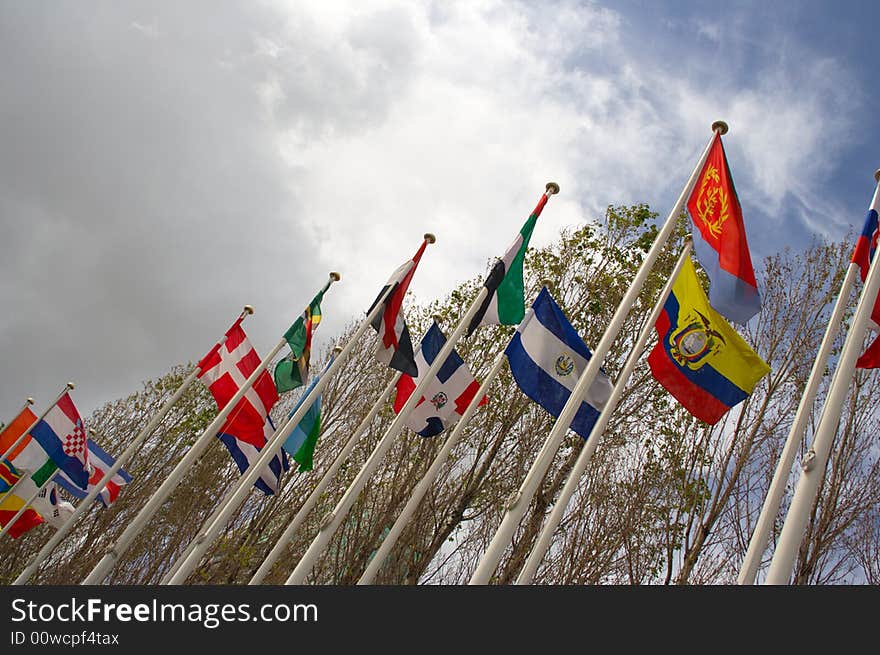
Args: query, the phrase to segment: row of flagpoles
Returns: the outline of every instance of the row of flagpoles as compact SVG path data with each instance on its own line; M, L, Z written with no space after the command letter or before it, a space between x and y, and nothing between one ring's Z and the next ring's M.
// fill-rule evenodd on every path
M323 517L316 536L285 582L303 585L390 447L405 427L431 438L456 423L357 583L371 584L477 409L487 401L488 391L506 361L520 389L557 419L516 493L507 501L504 515L469 584L488 584L569 429L586 441L515 583L531 584L619 399L654 330L659 337L647 360L655 377L689 412L711 425L748 396L769 368L726 320L744 324L761 309L739 204L721 140L728 126L720 120L712 125L712 135L594 351L589 351L545 286L526 312L523 284L523 259L539 215L559 186L549 182L537 205L447 339L436 322L414 350L402 312L403 299L425 249L436 239L428 233L414 256L393 273L344 347L336 348L323 370L315 375L286 420L276 429L268 414L281 393L307 384L312 336L320 321L323 296L340 276L335 272L269 354L260 359L241 327L252 310L249 305L115 461L91 442L69 395L71 382L39 417L30 412L31 399L1 434L4 504L29 480L34 489L9 518L4 512L2 535L11 530L55 480L81 500L13 583L25 585L98 497L107 505L131 478L123 468L197 377L211 391L220 411L81 584L101 584L215 436L224 442L242 474L160 582L177 585L186 581L253 487L271 496L292 457L303 472L312 468L311 456L320 433L320 396L369 326L379 334L375 357L396 372L250 580L251 585L261 584L394 389L394 418L335 507ZM754 583L834 340L838 333L857 273L865 283L766 580L770 584L787 584L840 418L842 404L855 368L880 366L878 339L859 360L862 343L871 321L880 322L876 304L880 283L872 253L877 241L880 171L864 230L848 270L739 573L738 584ZM695 226L615 382L610 380L601 367L686 206ZM514 336L479 384L454 349L459 340L484 325L517 325ZM692 249L710 280L709 298L704 295L691 260ZM291 351L269 375L267 368L286 344Z

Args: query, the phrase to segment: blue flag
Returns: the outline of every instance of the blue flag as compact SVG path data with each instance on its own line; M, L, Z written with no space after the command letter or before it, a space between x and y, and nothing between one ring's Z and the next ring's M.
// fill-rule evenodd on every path
M559 417L592 353L579 336L545 287L541 291L532 306L534 312L522 322L505 350L514 379L525 394L555 417ZM586 439L610 396L613 386L606 374L600 370L587 393L569 428Z
M320 433L321 423L321 395L320 393L287 438L282 447L300 466L298 472L305 472L313 469L313 453ZM292 418L306 398L335 359L335 355L331 355L330 359L325 366L324 370L314 377L297 402L288 414L288 418Z

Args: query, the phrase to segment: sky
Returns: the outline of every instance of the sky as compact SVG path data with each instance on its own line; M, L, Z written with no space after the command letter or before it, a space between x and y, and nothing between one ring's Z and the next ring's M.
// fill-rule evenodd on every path
M438 237L423 257L410 288L417 301L435 301L464 280L485 274L490 260L503 254L551 180L560 184L538 222L531 244L540 247L555 241L561 229L598 220L607 206L646 202L665 219L720 118L731 126L723 142L743 211L753 262L789 246L801 249L814 234L837 241L860 230L880 166L876 34L880 5L861 1L809 2L566 1L281 0L237 2L67 2L0 2L0 419L8 422L30 395L40 411L72 380L72 396L83 418L107 401L126 396L179 363L200 359L248 303L256 309L243 326L260 355L270 350L334 270L343 276L326 294L316 340L319 348L365 312L393 270L414 254L427 231Z

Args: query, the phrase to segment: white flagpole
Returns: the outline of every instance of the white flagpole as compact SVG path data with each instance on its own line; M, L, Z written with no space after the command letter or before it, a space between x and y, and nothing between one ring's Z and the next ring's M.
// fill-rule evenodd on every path
M319 498L335 477L340 468L375 417L383 406L387 398L396 385L402 374L398 370L392 378L364 419L360 423L317 485L262 563L248 584L253 585L260 585L264 579L288 545L310 511L314 508Z
M772 528L779 511L796 454L803 440L807 423L835 340L838 334L849 298L849 294L859 269L857 264L851 263L848 268L803 394L774 473L773 477L749 543L747 551L737 579L737 584L744 585L754 584L763 554L767 548Z
M389 285L385 292L375 304L332 365L308 395L301 406L282 428L267 443L257 461L250 466L239 482L222 512L212 524L203 526L204 530L196 538L199 543L190 553L183 564L167 584L182 584L198 564L202 557L233 513L241 504L250 491L250 487L262 469L279 450L286 439L303 417L314 400L345 361L359 338L379 313L384 310L385 301L394 289L395 285ZM424 238L429 243L434 243L435 239L433 235L427 233ZM410 260L407 271L416 263Z
M201 541L198 539L193 539L184 550L172 566L160 580L160 585L166 585L177 573L192 552ZM211 526L216 520L222 511L226 500L225 496L208 518L202 525ZM334 358L343 349L337 346L334 350ZM326 365L321 375L327 370L332 363L332 359ZM281 430L282 425L279 425L274 434ZM281 485L279 478L279 490Z
M727 124L717 120L712 126L713 133L690 177L639 269L587 366L577 383L520 488L508 501L506 512L499 527L470 580L470 585L479 585L488 583L541 481L549 467L587 391L592 384L608 352L622 327L629 310L635 302L647 277L670 235L703 166L715 137L715 132L727 133Z
M378 466L396 436L401 432L406 419L420 398L422 392L445 361L489 292L484 285L463 318L432 363L361 469L334 509L324 517L318 534L286 582L287 585L302 584L318 558L345 518L369 478Z
M111 548L81 584L86 585L101 584L118 559L123 554L159 508L180 483L183 477L208 446L212 439L241 399L275 356L287 342L283 337L265 357L253 372L190 448L168 477L163 482L134 519L126 528ZM331 282L339 279L337 273L331 273Z
M69 534L78 519L88 510L92 503L113 477L138 450L143 441L152 434L161 421L181 397L189 386L196 378L201 369L196 366L184 380L180 386L157 413L150 420L108 470L102 478L78 505L73 513L42 548L32 561L14 581L14 585L24 584L39 568L42 563L65 537ZM242 319L254 311L250 305L246 305L238 318ZM225 341L225 335L215 344L220 347Z
M566 508L594 454L600 442L606 427L624 391L626 385L641 355L644 347L653 331L674 283L682 267L692 248L692 238L688 236L675 266L667 281L624 366L619 375L612 392L591 431L561 492L547 521L515 584L520 585L531 584L542 560L551 544L554 533L565 514Z
M45 480L25 502L22 506L0 531L0 537L8 533L13 525L24 512L30 508L32 502L40 493L52 481L53 475ZM12 495L22 482L30 478L31 472L23 472L18 481L5 493Z
M859 301L836 368L812 443L802 466L803 470L797 484L767 575L766 584L781 585L789 583L796 557L802 541L812 505L816 499L839 422L843 404L846 398L880 286L880 257L875 257L871 263ZM878 184L872 202L872 208L877 208L880 201L880 184ZM880 182L880 170L876 178Z
M453 332L444 344L440 351L377 445L347 490L334 509L324 517L318 534L285 583L287 585L303 584L318 558L334 535L350 510L367 481L376 469L395 438L400 433L409 414L421 397L423 389L430 383L468 327L471 320L476 314L489 293L487 287L483 286ZM555 183L547 183L544 195L548 198L559 190Z
M390 530L359 580L357 585L367 585L371 584L400 535L413 516L424 496L435 480L453 447L459 442L461 434L475 412L489 387L502 368L505 360L505 354L502 350L497 356L490 370L442 448L435 457L429 469L418 483L406 505ZM521 325L531 318L533 311L530 307Z
M15 449L30 433L48 413L60 400L64 395L74 388L74 382L68 382L63 389L58 395L54 402L49 405L37 418L7 449L0 458L0 460L5 460ZM28 400L33 400L29 398Z

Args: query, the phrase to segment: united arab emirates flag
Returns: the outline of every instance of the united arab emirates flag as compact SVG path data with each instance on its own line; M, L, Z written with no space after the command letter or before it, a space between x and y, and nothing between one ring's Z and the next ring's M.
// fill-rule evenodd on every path
M303 385L308 377L312 336L322 317L320 304L330 282L319 292L305 309L303 313L293 324L284 335L291 351L289 355L277 364L274 371L274 379L278 394L295 389Z
M489 292L471 321L467 333L468 337L479 327L485 325L515 325L521 322L524 317L525 309L523 274L523 263L526 250L538 217L552 192L558 191L558 187L548 185L548 188L503 257L495 263L484 285ZM550 191L554 187L556 191Z

